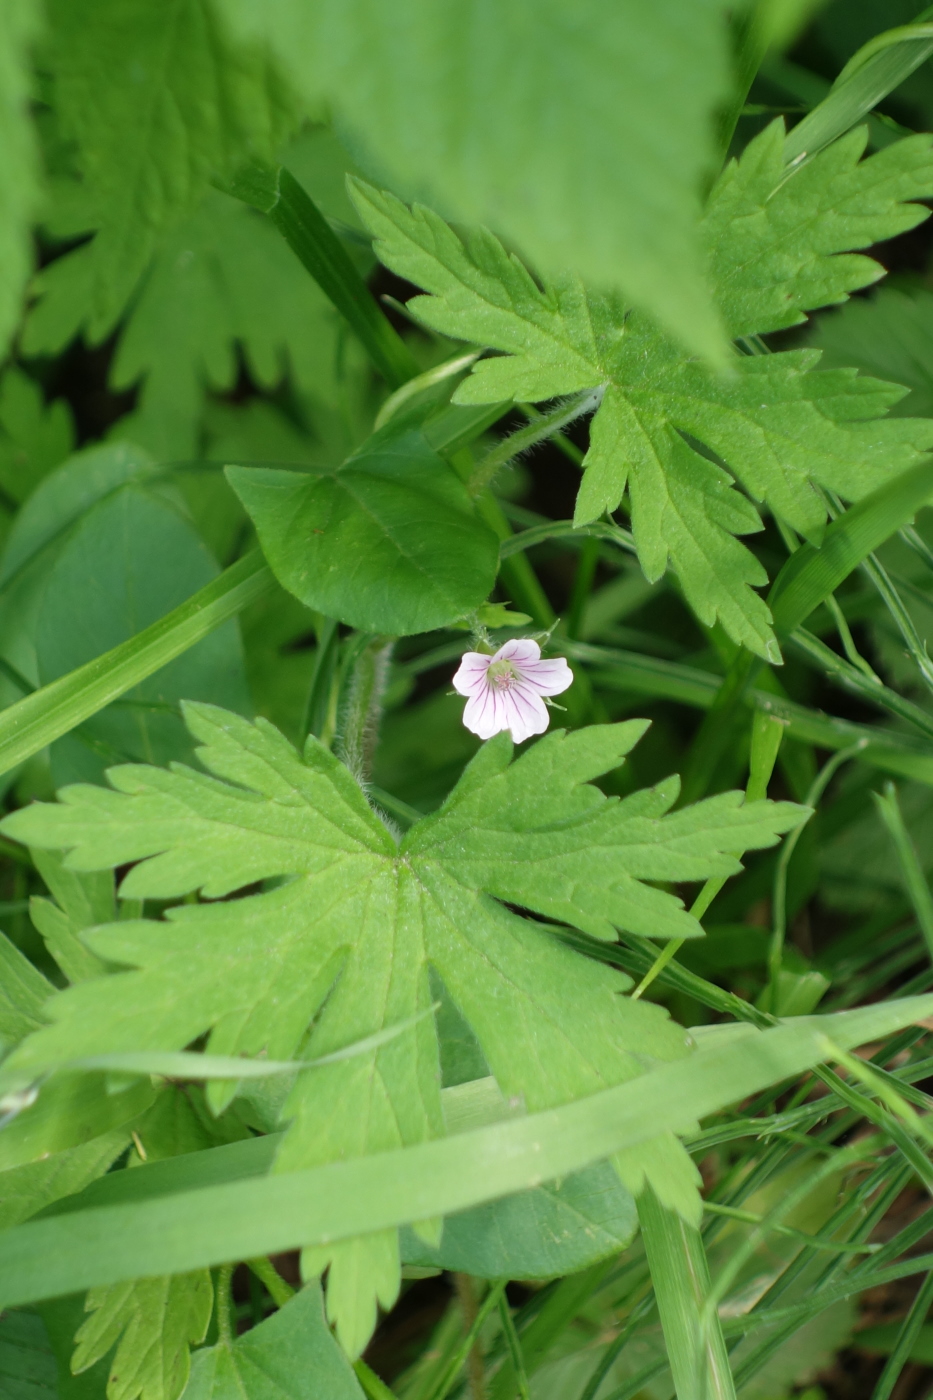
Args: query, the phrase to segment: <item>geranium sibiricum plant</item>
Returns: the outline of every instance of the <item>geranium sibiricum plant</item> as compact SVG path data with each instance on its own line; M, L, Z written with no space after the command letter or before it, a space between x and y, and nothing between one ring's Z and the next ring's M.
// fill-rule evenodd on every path
M371 4L371 0L15 0L0 17L0 777L0 1395L7 1400L637 1400L835 1392L840 1351L853 1396L918 1398L931 1284L929 1033L933 1007L932 778L933 455L932 16L904 3L655 0Z

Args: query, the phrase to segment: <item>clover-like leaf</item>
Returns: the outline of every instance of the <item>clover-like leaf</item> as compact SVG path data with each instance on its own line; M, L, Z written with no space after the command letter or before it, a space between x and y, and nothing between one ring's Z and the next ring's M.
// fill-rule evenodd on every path
M462 239L435 214L356 182L353 194L384 264L430 293L408 304L434 330L505 353L479 361L455 393L459 403L538 400L603 386L576 508L576 523L584 524L617 507L628 489L636 544L645 575L654 582L671 564L703 623L719 620L735 640L773 661L781 659L766 606L752 588L767 581L763 569L734 537L762 528L750 497L765 504L807 538L817 541L827 516L820 486L855 501L916 461L919 452L933 445L933 425L926 421L884 417L905 391L847 370L819 371L814 350L736 355L726 376L688 357L639 312L630 312L618 299L591 292L573 277L540 283L484 229ZM930 136L910 137L861 162L865 131L852 132L794 172L783 166L783 122L777 121L750 143L740 160L729 165L711 195L703 226L715 295L730 334L744 338L797 324L810 309L840 301L883 274L873 259L850 252L913 227L929 214L916 200L933 195L933 153ZM702 444L706 455L695 452L686 439ZM749 495L741 495L723 463Z
M687 1055L686 1035L655 1005L623 998L628 978L579 954L517 907L609 940L621 929L664 938L695 937L703 932L678 899L652 882L695 881L740 870L737 852L771 845L807 812L794 804L745 801L731 792L671 813L679 788L676 778L621 800L604 796L591 781L619 764L647 727L641 720L550 734L515 761L505 733L483 746L440 811L416 823L400 842L377 816L347 769L313 737L302 759L274 727L201 704L188 704L185 714L206 773L132 765L110 769L111 790L85 785L65 788L58 804L36 804L4 819L3 831L34 846L67 849L71 868L89 870L134 863L120 886L123 896L171 901L198 891L206 902L170 908L164 919L112 922L84 936L97 955L130 970L84 983L54 997L44 1010L54 1023L32 1035L5 1061L1 1078L15 1087L79 1056L128 1049L180 1049L208 1033L212 1053L317 1058L392 1025L406 1027L369 1054L305 1070L286 1104L288 1127L275 1167L284 1171L398 1147L445 1134L430 977L438 977L473 1032L503 1093L537 1111L640 1075L653 1063ZM395 1231L314 1251L305 1261L310 1272L329 1264L328 1307L351 1354L363 1347L375 1322L375 1298L389 1306L398 1288L398 1246ZM631 1190L649 1179L659 1197L696 1217L693 1167L674 1137L629 1152L616 1164ZM236 1091L219 1082L208 1089L216 1110ZM259 881L270 882L262 892L225 898Z
M230 465L226 474L255 525L267 559L282 584L308 606L366 631L404 634L426 631L451 623L481 604L493 587L498 561L498 539L476 514L464 484L445 460L432 450L419 429L401 430L391 425L369 439L360 450L337 468L300 471Z

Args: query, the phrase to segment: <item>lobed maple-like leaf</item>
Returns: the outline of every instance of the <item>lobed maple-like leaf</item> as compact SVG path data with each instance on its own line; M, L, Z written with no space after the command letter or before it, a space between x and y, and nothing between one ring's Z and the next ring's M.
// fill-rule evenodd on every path
M302 758L268 721L251 722L205 704L187 704L186 717L206 772L130 765L110 770L111 790L83 785L63 789L59 804L35 804L4 819L3 831L34 846L67 849L67 866L90 871L134 862L120 889L125 897L171 900L199 891L207 902L171 908L164 919L115 922L84 935L95 954L130 971L85 982L58 995L43 1009L53 1023L28 1038L3 1064L3 1081L22 1085L76 1057L125 1049L181 1049L209 1031L208 1050L225 1054L318 1057L394 1025L401 1033L370 1053L301 1073L285 1110L290 1123L275 1166L282 1171L416 1143L444 1133L430 975L437 976L473 1032L503 1093L536 1110L571 1101L687 1053L686 1036L658 1006L622 998L628 978L568 948L546 928L506 904L612 939L618 929L665 938L698 936L702 931L677 898L649 882L697 881L739 870L738 852L771 845L807 813L791 803L744 802L741 793L725 793L672 814L677 778L622 799L605 797L590 781L619 765L647 727L641 720L550 734L515 761L507 734L481 748L441 810L414 825L400 842L375 814L347 769L313 737ZM349 1352L363 1347L375 1321L374 1296L389 1306L398 1288L398 1243L392 1231L308 1254L310 1273L330 1264L328 1304ZM626 1184L637 1190L646 1176L662 1199L695 1216L694 1169L674 1137L628 1153L616 1163ZM209 1089L215 1109L226 1103L236 1087L217 1083ZM272 882L260 893L224 898L260 881Z
M89 1290L85 1306L90 1315L76 1333L71 1369L76 1374L84 1372L116 1346L107 1386L107 1400L178 1400L186 1386L190 1369L189 1347L204 1341L212 1311L213 1287L209 1269L188 1274L141 1279Z
M593 293L573 277L540 283L484 229L460 237L432 211L403 203L356 181L353 195L385 265L429 292L408 303L421 320L439 332L504 352L478 362L454 395L462 403L545 399L601 386L604 396L594 421L575 518L580 525L616 508L628 489L636 546L645 575L655 581L672 564L689 600L704 624L719 619L732 637L772 661L781 659L767 606L752 588L767 582L764 570L736 537L762 528L758 512L748 497L765 504L808 539L818 540L827 515L820 487L855 501L914 462L933 442L930 422L884 417L904 390L845 370L820 371L814 350L737 355L723 376L687 356L648 321L613 297ZM877 262L849 251L904 231L927 217L928 210L909 201L933 195L933 153L930 136L911 137L862 162L865 132L852 132L796 171L782 165L783 124L778 120L727 168L711 195L703 227L716 297L732 335L746 337L797 324L809 309L839 301L883 275Z
M61 137L72 146L78 183L59 180L50 220L58 234L67 236L97 230L91 245L81 251L82 293L90 338L96 342L111 332L145 267L159 235L192 211L214 175L228 173L253 156L271 156L303 115L289 87L261 47L232 45L226 30L208 0L169 0L154 6L143 0L98 0L89 7L53 0L49 8L50 41L47 56L55 116Z

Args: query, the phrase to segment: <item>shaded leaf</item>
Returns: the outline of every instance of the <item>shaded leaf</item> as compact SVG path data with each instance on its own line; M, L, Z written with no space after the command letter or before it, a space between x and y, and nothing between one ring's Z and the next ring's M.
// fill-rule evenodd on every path
M40 683L48 684L141 632L217 577L219 571L188 520L168 502L129 485L87 512L58 555L45 586L36 626L36 649ZM230 621L52 746L52 773L56 783L99 777L110 764L135 758L162 761L190 753L178 705L182 697L221 701L248 712L249 704L236 621Z
M55 0L49 5L52 37L49 56L54 86L56 114L64 137L74 143L81 188L74 201L71 232L99 230L91 243L68 256L80 262L89 337L96 342L111 331L149 259L159 234L180 220L198 202L214 173L233 168L252 154L272 153L297 120L297 111L286 87L260 50L232 47L206 0L170 0L154 8L141 0L95 0L91 6L76 7L65 0Z
M267 38L306 94L331 100L361 164L384 173L407 198L428 198L457 219L489 223L549 272L571 267L596 284L617 286L697 351L721 354L719 326L705 286L697 230L700 184L716 161L712 113L729 90L727 34L721 0L662 0L648 8L636 0L623 0L608 9L597 0L583 0L571 10L555 0L473 4L467 8L406 0L388 12L371 0L333 0L312 6L289 0L257 7L244 0L224 0L223 8L241 32Z

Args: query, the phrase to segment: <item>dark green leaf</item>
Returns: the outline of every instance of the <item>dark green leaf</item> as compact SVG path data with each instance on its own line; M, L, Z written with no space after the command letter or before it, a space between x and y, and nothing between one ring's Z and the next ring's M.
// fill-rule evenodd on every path
M574 1174L559 1182L484 1205L446 1219L440 1244L431 1248L410 1229L401 1233L402 1262L464 1272L483 1278L547 1278L572 1273L628 1246L637 1228L636 1204L611 1167L604 1163Z
M420 431L389 428L373 436L361 451L337 469L302 472L229 466L228 477L254 522L265 554L279 581L308 606L363 630L393 634L418 633L448 624L480 605L493 587L498 559L498 539L475 515L465 488L450 466L429 447Z
M303 1289L277 1313L233 1342L204 1349L195 1355L185 1400L273 1400L305 1400L311 1393L323 1400L362 1400L362 1392L347 1360L335 1342L324 1320L320 1287L312 1285Z

